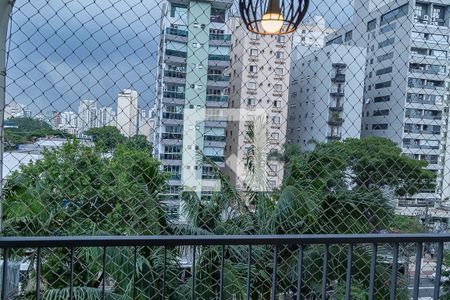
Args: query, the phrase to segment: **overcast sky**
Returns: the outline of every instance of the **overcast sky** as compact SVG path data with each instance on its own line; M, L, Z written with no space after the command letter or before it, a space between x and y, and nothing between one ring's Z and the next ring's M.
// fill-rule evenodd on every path
M134 88L140 93L139 101L142 108L149 109L154 101L157 53L162 1L150 0L79 0L75 1L61 0L17 0L13 10L7 67L7 102L15 100L26 105L35 114L41 111L49 111L78 110L78 100L83 99L98 100L99 106L115 105L117 94L121 89ZM351 5L348 1L325 0L312 2L308 15L323 15L332 26L338 28L348 21L353 13Z

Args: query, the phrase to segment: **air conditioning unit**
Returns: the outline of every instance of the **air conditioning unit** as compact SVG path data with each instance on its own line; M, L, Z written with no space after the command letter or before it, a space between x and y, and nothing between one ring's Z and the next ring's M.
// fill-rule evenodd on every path
M423 19L426 21L429 21L430 19L429 15L424 15Z

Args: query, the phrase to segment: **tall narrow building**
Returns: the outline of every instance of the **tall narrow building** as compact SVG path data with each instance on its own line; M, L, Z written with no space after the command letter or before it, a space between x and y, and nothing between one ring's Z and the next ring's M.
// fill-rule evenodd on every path
M240 22L240 18L232 18L230 22L232 30L232 64L230 68L230 108L237 109L236 114L240 115L227 125L227 145L226 152L227 170L233 183L241 191L257 188L270 191L280 186L282 182L284 167L280 155L284 150L286 134L291 42L291 36L266 36L250 34ZM255 167L255 163L267 165L259 167L258 174L253 174L255 170L249 168L250 164ZM258 131L258 120L256 115L263 117L265 129L261 127ZM255 115L255 120L246 120L244 115ZM265 141L266 145L260 147L255 139ZM258 179L266 181L255 185L253 181ZM259 136L263 130L266 136ZM254 152L259 146L258 154Z
M81 100L79 106L78 118L77 127L78 135L82 135L88 129L96 127L96 118L97 110L96 101L92 100Z
M115 113L112 107L102 107L97 110L97 127L112 126L116 125L115 124Z
M364 103L362 113L362 136L378 136L388 138L402 148L403 153L412 158L429 162L428 169L436 173L438 180L437 190L421 190L418 194L397 198L397 213L416 216L428 214L430 209L434 209L434 214L439 215L439 208L449 205L449 189L450 171L449 148L447 140L447 97L449 36L450 0L436 1L404 0L392 2L376 0L367 5L365 1L359 0L354 3L357 12L352 23L328 37L327 44L342 43L365 47L367 52L364 92Z
M223 166L224 162L225 130L226 123L209 120L205 121L207 108L228 108L228 77L224 75L225 69L229 67L230 61L229 55L231 44L226 25L228 10L232 4L232 0L221 0L219 1L168 1L163 12L162 32L159 50L159 64L158 93L154 111L155 115L154 156L161 159L164 170L171 173L168 188L165 196L169 210L174 216L178 216L180 205L180 194L183 189L194 191L200 196L207 196L212 188L205 185L212 168L199 161L199 152Z
M138 118L138 92L130 89L126 89L118 94L117 103L117 107L116 126L119 130L124 136L129 137L133 136L137 134Z

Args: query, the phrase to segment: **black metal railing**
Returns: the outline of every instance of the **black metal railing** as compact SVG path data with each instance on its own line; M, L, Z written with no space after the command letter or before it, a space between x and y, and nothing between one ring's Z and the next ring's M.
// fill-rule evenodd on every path
M263 245L272 252L265 268L271 271L269 295L271 299L278 299L286 291L281 291L280 283L286 278L279 278L279 267L282 263L281 258L286 248L296 249L296 261L293 273L294 279L291 283L289 299L304 299L302 292L307 279L309 265L305 264L308 247L322 246L321 263L318 267L320 271L318 286L320 290L320 299L333 298L333 288L329 276L335 271L328 265L335 254L330 249L336 246L343 247L346 258L341 263L345 267L341 279L345 285L345 299L351 299L353 272L357 272L356 263L357 247L363 246L369 254L363 263L369 266L368 279L368 299L374 299L376 280L376 271L382 260L379 257L381 245L389 245L390 257L390 279L388 280L385 294L381 295L382 299L393 299L397 297L398 280L400 264L400 249L405 245L413 245L410 256L415 258L415 272L408 279L409 298L418 299L421 286L421 268L423 253L423 246L430 243L436 245L435 260L435 273L432 288L432 299L438 299L441 294L441 279L443 266L444 243L450 242L450 234L342 234L326 235L208 235L184 236L107 236L47 237L8 237L0 238L0 246L3 257L1 280L2 287L8 287L10 274L8 266L16 261L18 256L32 253L35 262L32 271L35 276L35 293L36 299L42 298L41 275L47 261L44 256L44 250L59 248L67 250L66 265L68 274L67 289L72 300L75 287L74 266L77 262L75 252L83 248L96 247L103 250L103 266L98 267L105 273L106 251L112 247L130 247L135 256L139 247L156 248L161 247L164 251L164 265L160 274L162 282L162 295L167 295L165 288L167 252L175 247L188 247L192 249L191 254L190 274L191 296L185 295L186 298L196 299L196 276L201 273L201 249L205 247L219 247L217 269L218 282L216 299L224 299L225 260L229 259L229 249L238 250L247 270L243 289L247 296L247 300L251 297L253 269L262 259L256 250ZM12 299L8 293L9 289L1 288L1 300ZM133 272L137 272L136 259L132 254L127 258L134 266ZM105 295L105 279L98 287L99 292ZM357 267L361 267L361 261L358 261Z

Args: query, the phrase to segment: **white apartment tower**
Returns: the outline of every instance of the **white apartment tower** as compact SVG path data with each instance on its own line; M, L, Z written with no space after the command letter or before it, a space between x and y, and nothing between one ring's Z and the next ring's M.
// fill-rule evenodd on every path
M317 15L305 20L299 27L292 35L292 52L291 57L293 62L294 62L301 57L309 54L325 46L325 40L328 35L332 34L335 30L327 26L326 19L322 16Z
M353 23L340 30L328 38L327 44L342 43L365 47L367 52L366 65L364 101L362 113L362 136L378 136L388 138L397 144L410 157L419 160L424 160L429 163L428 168L437 174L438 182L436 190L423 190L415 195L397 199L397 213L409 215L424 215L431 209L439 216L442 206L448 206L450 191L447 187L450 183L449 150L446 139L448 118L446 99L447 95L449 36L450 0L436 1L402 0L386 3L372 3L368 7L364 1L358 0L355 4L356 13Z
M82 134L87 130L91 128L95 128L96 126L96 117L97 111L96 102L93 100L80 100L79 109L78 115L77 130L79 134Z
M97 110L97 127L112 126L116 125L115 124L114 122L115 118L115 113L112 107L102 107Z
M255 139L248 135L251 126L257 128L257 123L244 118L244 115L263 115L266 128L265 133L266 151L276 155L268 155L266 170L261 169L264 173L265 188L269 191L279 187L282 183L284 167L282 160L275 154L283 152L286 139L287 113L291 43L291 36L265 36L250 34L240 22L240 18L232 18L230 22L232 31L232 42L233 46L231 58L230 75L230 107L235 110L239 117L228 123L226 134L227 138L225 154L227 170L230 176L231 181L240 191L244 191L248 188L253 175L248 166L249 151L253 151L251 147L257 147Z
M137 134L138 118L138 92L130 89L126 89L118 94L117 105L117 109L116 126L124 136L129 137L133 136Z
M359 138L361 131L361 117L365 68L365 48L343 45L331 45L303 57L295 62L291 70L291 75L288 116L287 140L289 144L299 144L302 151L312 151L317 143L322 143L349 138Z

